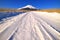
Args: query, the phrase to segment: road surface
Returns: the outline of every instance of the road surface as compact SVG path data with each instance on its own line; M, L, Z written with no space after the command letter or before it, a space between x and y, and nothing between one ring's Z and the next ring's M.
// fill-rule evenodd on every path
M0 40L60 40L60 14L54 12L54 13L43 12L39 12L31 11L32 12L27 12L14 17L13 17L5 23L1 24L0 27L1 27L0 30Z

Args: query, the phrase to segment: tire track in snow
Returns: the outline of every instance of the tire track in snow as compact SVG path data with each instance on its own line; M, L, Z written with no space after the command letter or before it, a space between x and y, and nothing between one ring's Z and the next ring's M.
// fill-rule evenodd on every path
M18 27L18 24L20 22L20 19L22 20L21 18L22 18L22 15L24 17L25 14L20 14L20 15L16 16L17 18L16 18L16 21L14 23L4 30L2 33L0 33L0 35L1 37L0 37L0 40L8 40L14 33ZM15 18L15 17L14 18ZM20 17L21 17L21 18ZM13 20L14 20L14 19ZM19 20L18 20L19 19ZM8 35L7 35L8 34Z
M38 17L38 15L35 15L35 13L32 12L28 12L28 15L25 16L25 17L23 17L22 22L20 20L21 24L19 30L16 31L19 31L19 33L20 35L17 35L18 37L17 40L60 40L59 38L60 38L59 35L60 35L60 33L51 27L50 24L47 24L47 22L42 19L42 20L40 16ZM21 27L23 27L22 29ZM26 35L28 35L27 37ZM17 37L15 36L15 37ZM17 32L18 33L18 32ZM20 37L20 38L19 38Z
M41 24L40 21L39 21L35 19L37 22L36 24L39 28L43 35L45 39L46 40L52 40L51 36L50 36L48 32L47 34L47 32Z
M20 37L20 38L16 38L17 40L27 40L29 37L27 38L27 36L26 35L28 35L28 34L30 35L29 33L31 33L29 31L30 31L29 28L30 25L29 25L29 19L28 18L29 18L28 14L25 17L23 17L23 19L20 21L22 23L19 26L18 30L17 30L17 33L16 33L17 35L15 35L15 37ZM26 26L28 26L26 27ZM20 33L18 34L18 33ZM28 25L27 25L28 24ZM26 37L25 36L26 36Z
M20 14L17 19L16 19L17 21L12 24L12 25L9 26L9 28L6 29L6 30L4 30L2 35L0 34L2 37L0 39L3 40L5 39L5 40L8 40L14 34L13 39L12 40L60 40L60 33L54 29L51 25L52 25L46 22L44 19L41 18L42 16L36 15L37 13L34 12L27 12L25 14L23 13L22 16ZM10 34L8 36L4 34L8 34L11 31L11 34ZM12 34L13 31L17 31ZM11 30L12 27L13 31ZM16 27L18 27L16 28ZM5 38L3 39L3 38ZM48 19L47 20L48 20ZM15 29L15 30L14 29ZM12 35L11 35L12 34ZM3 36L4 36L4 37ZM6 36L6 37L5 37Z
M60 27L57 27L57 26L60 26L58 25L56 26L56 24L54 24L55 21L58 21L58 20L56 20L56 18L54 17L53 20L55 20L54 22L52 20L49 20L52 19L51 15L54 15L53 13L49 15L49 13L45 13L45 12L33 12L34 15L38 15L38 18L40 17L43 21L45 21L47 24L50 24L51 27L53 27L56 31L60 32L60 30L59 29ZM56 17L57 15L55 15ZM49 18L51 18L49 19ZM47 16L48 15L48 16ZM58 18L58 17L57 17ZM60 18L59 18L60 19Z
M43 27L44 25L45 30L49 32L47 33L50 34L54 37L54 40L57 39L55 40L60 40L60 33L58 32L49 25L51 24L47 24L47 22L41 19L42 18L37 16L39 15L34 15L36 18L35 19L40 22Z

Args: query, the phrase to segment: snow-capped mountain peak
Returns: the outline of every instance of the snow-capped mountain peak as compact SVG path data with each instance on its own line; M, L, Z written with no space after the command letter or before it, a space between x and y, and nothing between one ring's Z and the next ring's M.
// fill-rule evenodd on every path
M17 8L19 9L28 8L33 9L37 9L31 5L28 5L21 8Z
M23 8L36 8L32 6L30 6L32 5L28 5Z

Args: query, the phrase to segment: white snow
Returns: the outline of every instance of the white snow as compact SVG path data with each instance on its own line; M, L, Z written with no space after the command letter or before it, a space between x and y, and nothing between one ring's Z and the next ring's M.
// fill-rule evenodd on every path
M19 10L25 8L30 8L37 9L31 5L28 5L21 8L16 9Z
M57 13L48 13L48 12L35 12L35 11L27 12L14 17L14 18L12 18L12 20L10 20L10 22L8 21L8 22L6 22L7 23L9 22L10 24L8 24L9 25L8 28L6 27L7 25L2 26L2 27L4 27L4 28L2 28L0 30L2 29L3 31L0 31L0 40L8 40L14 34L13 39L12 40L60 40L60 14ZM13 23L11 23L13 19ZM3 30L5 28L5 30ZM16 20L14 21L14 20ZM2 25L3 25L3 24ZM1 27L1 26L0 26ZM6 28L5 27L6 27ZM16 32L15 32L16 31Z

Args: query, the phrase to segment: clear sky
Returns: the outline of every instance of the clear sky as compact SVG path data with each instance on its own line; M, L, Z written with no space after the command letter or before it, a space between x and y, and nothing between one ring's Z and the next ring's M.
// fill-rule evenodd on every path
M48 9L53 8L60 9L60 0L0 0L0 8L19 8L27 5L31 5L41 9Z

